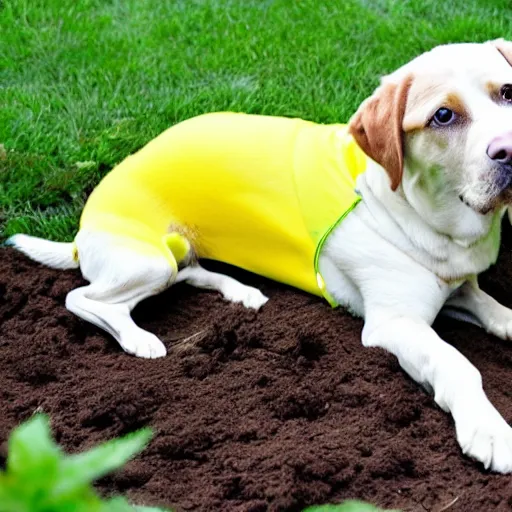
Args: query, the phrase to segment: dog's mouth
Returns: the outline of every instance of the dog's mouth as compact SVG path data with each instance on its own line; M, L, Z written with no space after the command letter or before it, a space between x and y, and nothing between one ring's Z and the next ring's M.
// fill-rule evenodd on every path
M471 208L471 205L469 203L462 194L458 196L459 199L462 203Z
M465 206L482 215L486 215L497 210L498 209L505 206L512 206L512 187L505 187L502 191L495 195L489 196L485 203L475 204L467 198L464 194L460 194L458 198Z
M511 206L512 204L512 189L511 187L507 187L502 193L500 198L503 204L507 206Z
M463 204L477 213L482 215L486 215L495 209L497 205L495 201L491 201L485 205L479 206L474 205L461 194L458 197Z

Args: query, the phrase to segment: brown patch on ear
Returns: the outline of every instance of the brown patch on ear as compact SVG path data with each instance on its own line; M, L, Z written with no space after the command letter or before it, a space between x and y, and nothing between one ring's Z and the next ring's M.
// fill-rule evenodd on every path
M500 38L495 40L489 41L502 55L508 63L512 66L512 42Z
M390 177L392 190L396 190L401 182L403 171L403 135L402 124L406 106L407 96L412 80L411 75L398 84L388 83L381 85L371 97L364 101L349 122L349 131L362 150L372 159L383 167Z

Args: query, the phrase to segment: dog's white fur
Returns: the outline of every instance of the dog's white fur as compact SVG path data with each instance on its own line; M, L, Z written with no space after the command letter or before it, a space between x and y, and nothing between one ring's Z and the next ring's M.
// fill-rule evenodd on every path
M363 199L355 209L330 235L320 256L320 271L332 296L349 310L365 319L362 340L364 346L384 348L395 355L406 373L433 393L438 405L453 416L459 443L464 453L482 462L485 467L501 473L512 473L512 430L485 396L479 371L462 355L439 337L430 326L445 305L464 311L491 333L503 339L512 339L512 311L499 304L478 287L477 276L496 261L500 239L500 224L507 202L495 186L496 166L485 153L492 138L512 129L512 106L501 104L491 92L492 86L512 83L512 67L492 44L440 46L419 57L384 79L383 84L399 84L412 76L403 123L405 156L401 184L395 192L390 187L389 178L383 167L373 162L358 180L358 187ZM166 354L165 346L153 335L136 326L129 314L138 302L165 289L174 282L185 281L194 286L220 291L226 299L258 310L267 300L260 291L244 285L229 277L207 271L194 264L174 273L163 255L141 255L124 246L123 241L104 234L80 231L76 240L83 276L92 283L69 293L65 304L70 311L104 329L116 338L125 351L143 357L160 357ZM17 234L10 242L34 259L61 268L76 267L72 256L73 245L55 245ZM457 102L464 110L464 122L449 130L427 127L429 119L446 102Z

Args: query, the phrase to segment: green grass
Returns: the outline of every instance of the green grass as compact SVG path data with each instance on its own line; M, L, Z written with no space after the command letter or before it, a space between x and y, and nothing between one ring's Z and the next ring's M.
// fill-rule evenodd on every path
M170 125L194 115L209 111L230 110L301 117L321 122L345 122L363 98L377 85L378 77L437 44L460 41L483 41L494 37L512 37L512 8L507 0L37 0L0 0L0 145L0 201L0 239L19 231L61 240L70 240L75 232L79 215L88 193L111 167Z

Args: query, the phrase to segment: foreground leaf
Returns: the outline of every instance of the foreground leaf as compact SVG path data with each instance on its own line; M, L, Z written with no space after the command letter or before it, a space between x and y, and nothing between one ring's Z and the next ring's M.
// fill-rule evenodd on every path
M151 436L151 431L147 428L122 438L109 441L82 454L68 455L52 439L48 418L44 415L37 415L15 429L9 438L9 449L5 473L0 470L0 512L164 512L162 509L132 506L125 498L118 498L103 500L97 495L92 485L93 481L121 467L147 444Z
M382 509L378 508L373 505L361 501L353 500L349 500L337 505L329 505L313 506L306 509L302 512L387 512ZM400 512L398 511L387 511L390 512Z
M58 485L55 491L56 495L66 495L73 492L82 486L92 482L121 467L129 460L146 446L152 434L149 429L144 429L128 435L121 439L116 439L109 441L82 454L68 456L62 463L61 471L63 476Z
M43 471L55 472L61 453L60 449L54 442L51 436L48 417L41 415L37 415L15 429L11 435L8 445L9 455L7 463L7 469L10 474L26 474L30 473L42 475Z

